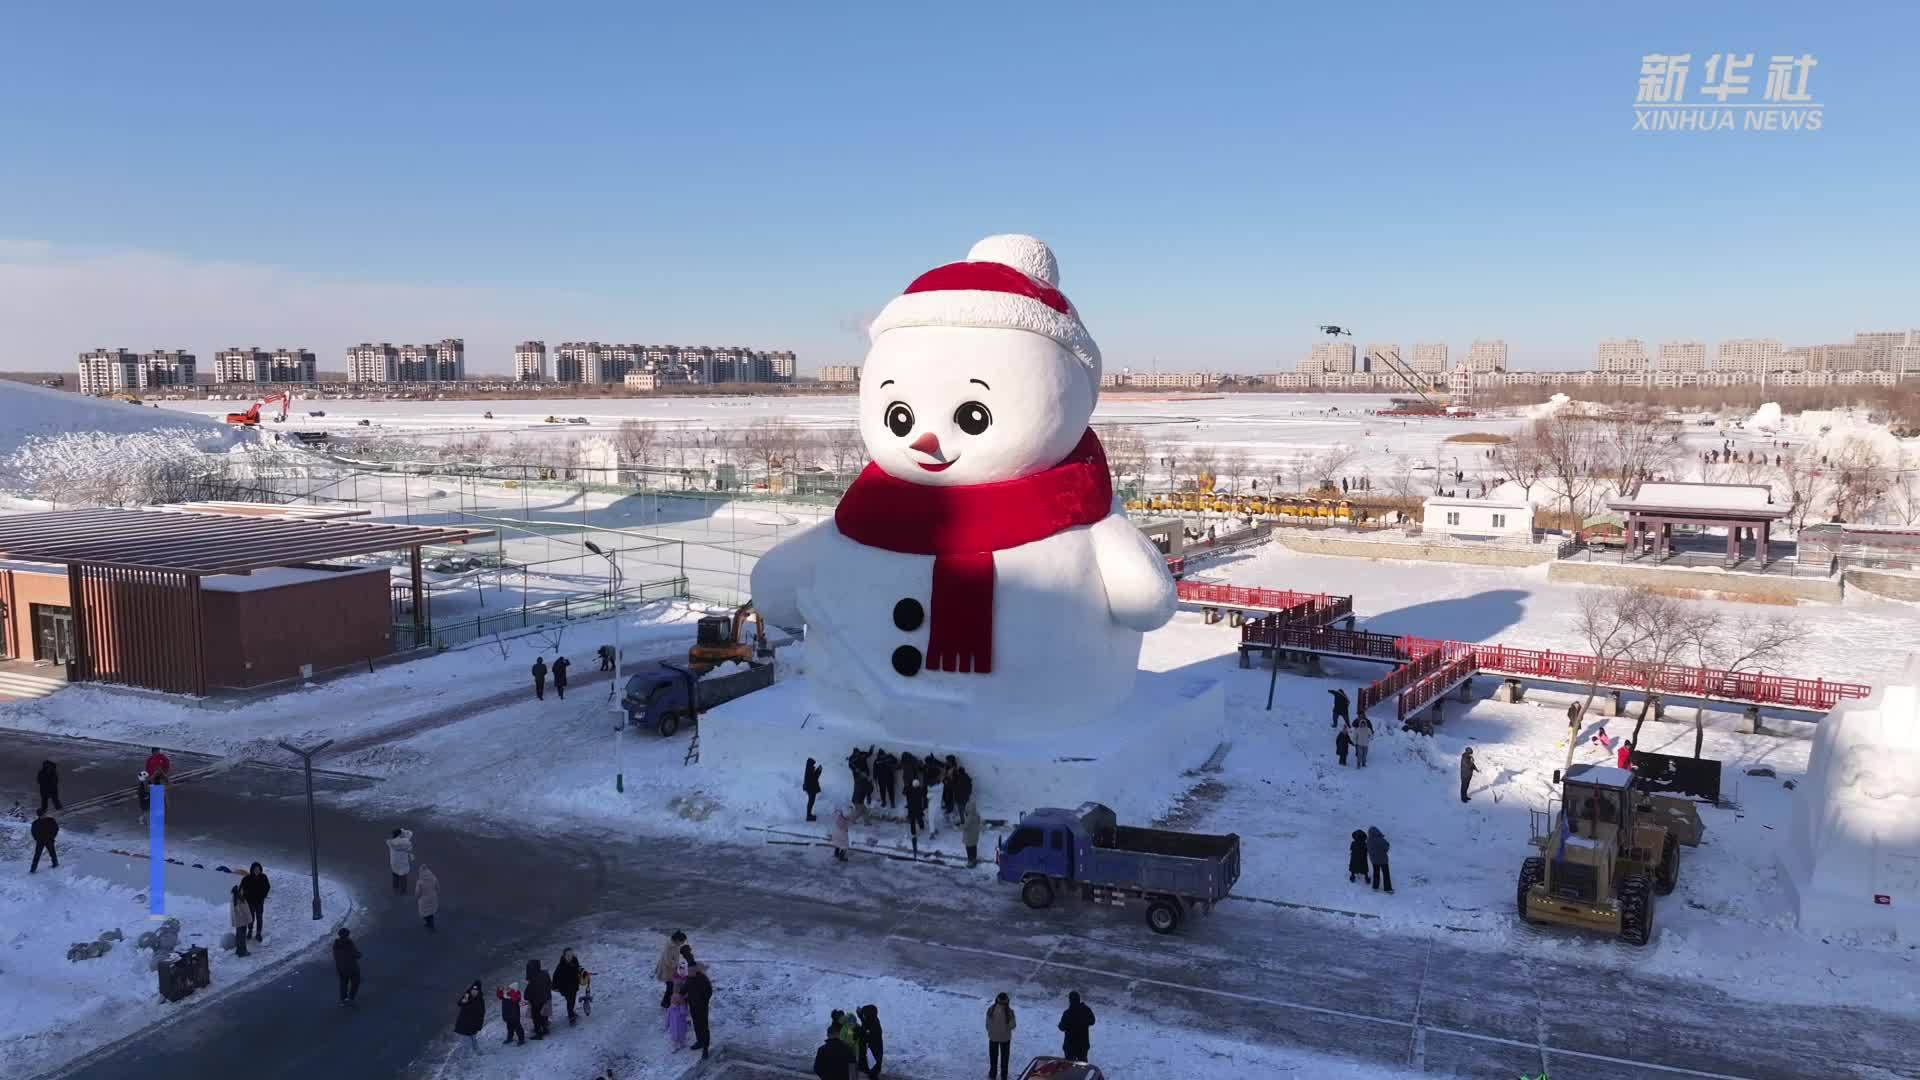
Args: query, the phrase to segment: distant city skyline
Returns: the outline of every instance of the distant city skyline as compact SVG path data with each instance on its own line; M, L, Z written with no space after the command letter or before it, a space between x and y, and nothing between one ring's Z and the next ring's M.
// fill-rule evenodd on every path
M1544 371L1588 366L1597 340L1632 337L1647 343L1769 338L1795 346L1847 340L1835 327L1908 326L1920 287L1915 141L1905 136L1918 9L1894 5L1841 13L1782 2L1672 7L1638 20L1575 6L1536 6L1519 17L1468 18L1447 7L1404 6L1381 18L1347 9L1252 5L1186 10L1119 1L1094 20L1062 6L1018 9L1021 38L1048 42L1043 75L1008 40L1004 20L926 16L860 1L830 9L594 6L543 19L505 8L262 9L243 20L208 20L137 6L105 18L59 5L22 8L9 23L19 40L84 43L86 77L76 78L71 48L20 49L5 71L10 106L0 117L0 369L69 370L78 351L104 347L226 349L235 342L301 343L331 368L353 344L464 338L472 372L508 376L520 340L774 341L803 357L803 373L862 361L865 322L916 276L992 232L1030 231L1055 246L1068 294L1114 367L1267 371L1293 368L1327 322L1352 328L1355 344L1450 342L1455 363L1475 338L1503 338L1517 363ZM1816 57L1810 84L1826 112L1819 132L1648 133L1632 127L1643 56L1730 48ZM233 57L271 57L282 77L234 80Z

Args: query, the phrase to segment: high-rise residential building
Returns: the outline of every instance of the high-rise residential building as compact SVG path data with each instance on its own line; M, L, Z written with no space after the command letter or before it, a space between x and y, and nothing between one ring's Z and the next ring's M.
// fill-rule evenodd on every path
M146 385L150 387L165 386L194 386L196 377L196 355L179 350L157 350L141 355L140 360Z
M1490 340L1476 340L1471 344L1465 365L1467 370L1474 373L1508 370L1508 344L1499 338Z
M1783 347L1780 341L1772 339L1734 339L1718 342L1715 368L1725 371L1772 371L1778 368Z
M1675 341L1664 343L1660 346L1657 370L1663 373L1697 373L1707 370L1707 351L1704 343L1695 341Z
M600 371L600 359L603 346L598 342L583 342L576 341L560 343L554 350L554 381L565 383L597 383Z
M770 361L774 382L792 383L797 375L797 355L791 350L770 351L766 354Z
M1874 346L1855 344L1826 344L1806 346L1808 362L1806 370L1839 372L1871 370L1870 365L1874 356Z
M859 382L861 368L857 365L826 365L821 368L820 379L823 383L838 385L854 385Z
M446 338L434 344L429 379L438 382L460 382L466 379L465 364L464 340L460 338Z
M271 358L267 381L277 383L315 384L318 380L316 355L310 350L302 348L281 348L274 351Z
M1371 343L1366 346L1360 370L1370 372L1391 372L1403 366L1399 344Z
M1920 373L1920 333L1912 337L1913 343L1899 346L1894 349L1895 364L1892 370L1898 374L1909 374Z
M235 347L219 351L214 356L214 380L216 384L264 382L263 373L271 369L273 356L267 351L254 345L245 348Z
M1351 343L1332 341L1313 344L1305 369L1310 372L1326 372L1351 373L1356 370L1356 347Z
M1411 367L1415 372L1430 374L1445 372L1448 366L1448 346L1443 343L1415 343L1412 352Z
M1894 350L1907 344L1907 334L1902 331L1877 331L1873 332L1855 332L1854 343L1864 351L1865 370L1895 370L1896 364Z
M122 392L145 387L145 369L139 356L124 348L110 349L103 348L79 354L78 365L79 389L82 394L100 394Z
M544 382L548 379L547 356L546 347L542 341L525 341L516 346L514 353L514 370L515 382Z
M1793 347L1780 350L1774 370L1791 373L1801 373L1809 370L1811 362L1809 347Z
M1597 369L1603 373L1639 373L1647 371L1649 367L1646 350L1643 342L1636 338L1603 340L1599 345Z
M389 343L362 343L347 349L347 376L350 383L402 383L400 364L400 350Z

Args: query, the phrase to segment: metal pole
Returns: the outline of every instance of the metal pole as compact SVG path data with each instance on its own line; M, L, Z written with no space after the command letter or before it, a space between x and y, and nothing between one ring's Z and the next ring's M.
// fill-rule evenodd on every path
M309 749L302 749L283 741L277 743L280 747L303 758L308 817L312 889L312 919L318 921L323 917L318 874L317 839L317 824L315 812L312 771L313 757L330 745L335 740L329 739Z

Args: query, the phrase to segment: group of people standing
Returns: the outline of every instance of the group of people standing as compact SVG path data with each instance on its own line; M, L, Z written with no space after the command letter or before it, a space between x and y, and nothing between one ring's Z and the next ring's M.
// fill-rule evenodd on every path
M876 1005L867 1004L854 1011L832 1010L824 1044L815 1052L814 1075L821 1080L856 1080L861 1076L874 1080L880 1077L884 1059L884 1032Z
M962 829L970 867L977 864L982 821L974 796L974 779L953 754L943 760L931 755L921 757L907 751L897 756L882 748L853 748L847 760L851 778L851 802L834 806L831 837L836 861L846 862L851 821L865 818L871 803L890 810L903 800L913 854L919 855L918 842L921 832L937 833L937 825L930 826L928 816L932 789L939 788L942 819L950 825L957 823ZM803 769L802 791L807 795L806 821L816 821L815 804L822 791L823 765L808 757Z
M689 1049L700 1051L703 1060L710 1054L710 1006L713 989L706 967L697 960L684 932L675 929L664 944L656 962L655 975L663 984L662 1008L666 1010L665 1025L668 1041L674 1050ZM693 1038L691 1045L687 1042L690 1030Z
M591 1012L591 973L584 969L571 948L564 949L550 972L535 958L526 962L524 982L516 981L495 989L495 995L506 1036L503 1044L524 1046L528 1041L524 1021L531 1020L534 1041L544 1040L551 1034L552 1000L557 994L565 1001L569 1026L578 1022L577 1005L583 1005L587 1014ZM455 1033L465 1038L470 1052L477 1057L481 1052L477 1037L485 1025L485 1000L481 981L475 979L456 1001Z

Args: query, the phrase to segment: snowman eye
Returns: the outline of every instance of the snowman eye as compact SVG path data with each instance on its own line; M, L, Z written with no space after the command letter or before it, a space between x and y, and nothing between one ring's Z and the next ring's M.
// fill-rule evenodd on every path
M898 437L905 438L914 428L914 414L910 407L903 402L895 401L888 406L885 415L885 424Z
M989 410L982 402L970 401L961 405L955 412L954 419L958 427L967 434L976 436L982 434L990 425L993 419Z

